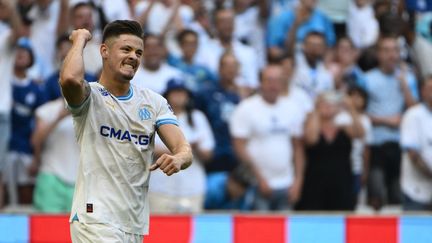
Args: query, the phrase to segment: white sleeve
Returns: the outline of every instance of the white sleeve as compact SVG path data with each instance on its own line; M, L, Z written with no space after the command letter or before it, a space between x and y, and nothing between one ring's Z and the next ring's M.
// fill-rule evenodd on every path
M91 101L91 100L95 98L93 96L97 94L92 90L92 86L87 82L86 81L86 85L88 85L89 95L87 96L81 105L77 106L72 106L68 104L66 100L65 101L66 105L67 103L67 107L71 113L73 117L77 118L82 117L86 117L86 115L89 109Z
M401 125L401 135L400 144L403 149L410 149L419 150L420 148L420 142L419 129L417 128L416 115L414 112L416 110L409 109L403 117Z
M252 132L250 127L248 118L249 114L247 113L251 112L248 109L247 104L243 102L244 103L240 103L234 111L229 122L229 128L231 136L235 137L236 138L245 138L250 137L250 136Z
M215 142L212 130L208 121L204 114L200 111L198 110L194 110L193 116L194 122L195 127L196 127L198 135L198 146L203 150L213 150L215 146Z
M162 125L168 124L179 125L176 116L175 116L171 107L168 103L166 99L159 95L158 96L155 92L155 97L156 107L158 107L156 121L156 128L158 128Z

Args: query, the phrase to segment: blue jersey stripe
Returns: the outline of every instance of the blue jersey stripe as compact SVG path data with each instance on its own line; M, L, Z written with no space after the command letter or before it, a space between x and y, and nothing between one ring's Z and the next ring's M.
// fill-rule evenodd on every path
M123 96L120 96L116 97L117 99L121 101L125 101L131 99L133 95L133 89L130 87L127 95Z
M162 125L167 124L171 124L179 126L178 125L178 121L176 119L168 118L167 119L163 119L156 121L156 127L158 128Z

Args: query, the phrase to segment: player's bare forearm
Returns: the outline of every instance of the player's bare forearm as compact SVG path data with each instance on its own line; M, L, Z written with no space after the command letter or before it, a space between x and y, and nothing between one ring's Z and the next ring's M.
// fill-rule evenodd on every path
M70 38L73 44L66 57L60 72L60 83L64 97L70 105L80 105L85 99L88 92L86 89L87 86L84 80L84 70L83 51L86 44L91 38L91 35L89 31L84 29L80 29L78 30L74 30L71 35Z
M176 156L180 162L181 166L182 171L183 170L187 168L191 165L193 156L192 153L192 151L190 145L185 141L184 143L180 145L178 149L175 149L179 152L174 151L173 150L175 158Z
M171 124L167 124L158 128L158 133L161 139L171 152L172 155L168 154L164 154L160 156L157 160L150 168L150 170L155 170L159 168L168 175L171 175L189 167L191 165L193 156L190 144L186 140L182 132L178 126Z

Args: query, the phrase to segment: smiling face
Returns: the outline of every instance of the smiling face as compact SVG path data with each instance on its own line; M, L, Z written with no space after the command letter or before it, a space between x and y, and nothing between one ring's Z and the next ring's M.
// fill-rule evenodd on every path
M101 49L100 49L103 60L104 69L111 74L113 79L119 81L128 82L132 79L140 64L140 60L143 54L143 40L135 35L122 34L121 36L111 38L101 45Z

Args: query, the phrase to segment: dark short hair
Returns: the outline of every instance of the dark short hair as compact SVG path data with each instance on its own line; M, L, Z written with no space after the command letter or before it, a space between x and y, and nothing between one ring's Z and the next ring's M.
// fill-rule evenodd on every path
M368 101L369 100L369 96L366 90L363 88L357 85L350 87L349 88L347 93L350 95L357 94L358 94L363 98L364 102L364 104L362 108L364 111L367 107Z
M196 38L198 39L198 34L194 31L189 29L185 29L180 32L179 32L177 36L177 41L180 43L184 41L182 40L184 40L186 36L191 35L192 35Z
M143 30L141 26L138 22L131 20L116 20L106 25L103 31L102 43L103 42L104 44L106 40L112 37L117 37L123 34L127 34L134 35L140 38L143 38Z
M326 39L324 33L323 33L319 31L313 30L315 31L311 31L307 33L304 39L304 41L310 37L313 36L321 37L326 43Z

